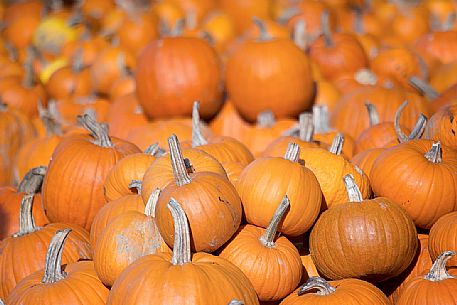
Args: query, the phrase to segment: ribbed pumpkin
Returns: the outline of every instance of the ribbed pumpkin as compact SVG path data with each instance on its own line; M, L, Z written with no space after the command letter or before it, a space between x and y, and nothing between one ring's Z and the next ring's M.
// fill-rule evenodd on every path
M436 112L430 119L425 130L424 134L424 138L436 141L440 141L444 145L457 150L457 104L453 103L443 107Z
M453 212L440 217L438 220L432 227L430 231L429 245L429 250L432 260L437 259L440 254L444 251L450 250L457 251L457 212ZM447 262L447 266L452 267L457 267L457 258L452 256Z
M331 305L335 304L356 305L389 305L391 304L384 294L380 290L370 283L357 279L345 279L338 281L327 282L325 279L318 277L311 277L310 279L280 303L280 305Z
M109 137L106 125L98 123L88 115L79 116L80 123L92 134L75 134L62 139L53 154L43 185L43 202L48 218L53 222L65 222L77 224L90 230L91 223L97 212L105 203L103 192L103 184L108 173L118 160L129 154L140 152L136 146L128 142L118 139Z
M210 123L210 127L213 132L217 135L232 137L240 140L245 131L249 126L241 117L230 100L226 100L222 108L214 119Z
M446 262L455 255L455 251L445 251L438 256L428 274L424 276L418 276L408 282L401 292L397 305L418 305L455 304L457 301L457 278L452 275L450 275L446 269Z
M243 117L249 121L254 122L259 114L266 110L271 110L278 118L292 117L297 115L311 106L314 92L310 63L308 58L291 40L280 38L271 38L265 28L263 23L258 20L256 21L261 31L260 36L255 40L249 40L243 43L229 58L226 67L226 86L228 94L235 107Z
M449 148L428 140L412 140L385 150L378 157L374 163L370 175L372 187L375 194L389 198L403 207L412 218L418 227L429 229L442 216L457 209L457 153Z
M134 189L137 193L131 193L109 202L102 207L97 213L92 223L90 231L90 240L93 248L94 246L95 248L97 240L103 231L109 224L113 219L120 215L129 211L136 211L141 213L144 212L145 204L141 196L141 181L134 180L127 186L131 189ZM154 192L150 195L153 196Z
M67 234L73 234L71 229L64 229L56 232L52 238L48 247L44 264L44 269L34 273L21 280L10 294L6 300L7 304L14 305L37 303L42 304L57 305L61 303L79 305L89 304L96 305L105 305L109 291L97 277L94 270L94 264L92 261L70 262L63 266L62 256L65 256L64 252L70 245L65 246L65 241L70 242Z
M37 168L31 169L21 182L17 188L9 186L1 187L0 190L0 240L4 239L19 231L19 213L22 199L28 194L34 194L33 201L33 214L34 220L37 226L43 226L49 222L44 212L41 199L41 195L36 194L40 192L41 186L46 169L41 167Z
M170 200L169 206L174 222L174 242L172 254L166 253L145 256L134 263L122 272L112 287L108 300L107 305L131 305L141 303L145 305L163 305L176 304L189 305L196 304L203 305L226 304L234 298L244 301L246 305L258 305L258 300L254 288L244 274L234 265L222 258L203 253L197 253L191 256L190 228L183 208L174 200ZM209 292L201 294L203 290Z
M187 167L177 138L173 136L169 138L170 158L174 179L164 187L156 207L156 223L164 240L170 247L173 243L173 227L172 216L168 210L167 205L170 199L174 198L180 201L188 217L192 232L192 248L196 251L212 252L216 250L229 240L238 229L241 222L242 210L240 197L234 187L228 180L226 176L217 174L213 172L195 171L191 167ZM209 225L211 230L206 230Z
M354 156L354 157L350 159L350 163L351 163L359 168L370 178L371 174L371 170L376 159L383 151L385 149L381 148L370 148L372 149L367 149L355 155Z
M260 301L273 301L282 299L297 287L302 277L302 265L299 253L293 244L284 236L276 237L278 227L290 205L288 197L284 196L277 208L267 228L265 229L248 224L244 226L239 230L231 241L225 245L219 256L226 259L238 267L248 278L253 285L256 291Z
M345 185L343 181L343 177L348 174L352 175L360 188L363 198L368 198L371 194L371 189L368 177L357 167L351 164L342 154L342 145L344 138L341 134L337 134L332 144L328 150L321 148L312 148L304 149L301 153L305 166L313 172L318 181L324 197L323 208L329 208L333 206L347 202L347 194Z
M168 247L164 243L162 238L155 223L155 208L160 191L155 191L146 205L143 212L133 211L128 211L112 219L97 239L94 249L94 266L99 278L106 286L111 287L116 279L123 270L131 264L143 256L157 253L161 251L165 251Z
M154 41L144 48L138 58L136 75L137 95L140 103L147 117L154 119L190 115L192 111L192 105L195 100L200 100L202 107L202 116L207 119L211 118L219 109L222 104L222 71L219 59L214 49L204 39L189 37L167 37Z
M258 158L246 167L240 175L236 186L242 200L247 222L263 228L267 227L277 207L277 203L281 200L284 195L287 195L290 201L290 209L278 229L279 232L292 236L296 236L304 233L312 226L318 215L321 207L322 195L318 181L312 171L305 167L299 158L300 154L300 147L295 143L291 143L288 148L283 158L279 157L268 157ZM307 186L305 189L303 185Z
M317 268L324 276L332 279L357 278L375 282L379 282L387 280L398 275L406 269L414 259L418 245L416 229L412 220L402 208L388 199L380 197L370 200L363 200L362 196L354 179L351 175L345 175L344 180L348 193L349 201L329 209L322 214L311 231L310 240L310 251Z
M77 262L80 259L91 259L91 254L92 250L90 246L89 237L88 233L80 227L68 224L54 223L41 228L35 226L32 214L32 210L33 194L24 195L21 205L19 227L19 231L12 236L3 240L0 244L0 298L6 298L19 281L30 274L44 267L46 253L46 249L52 237L56 231L66 228L71 228L73 233L68 240L67 247L65 247L62 258L65 263Z
M146 149L144 153L137 153L126 156L116 163L107 176L103 186L105 199L111 201L132 193L131 189L129 185L132 180L142 180L146 171L152 162L157 158L161 156L166 152L157 145L159 144L152 144Z

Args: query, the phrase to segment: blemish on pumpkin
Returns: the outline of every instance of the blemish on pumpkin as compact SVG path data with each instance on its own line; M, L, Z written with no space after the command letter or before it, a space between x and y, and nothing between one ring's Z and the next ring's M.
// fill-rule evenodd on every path
M380 202L378 202L378 206L379 205L381 209L386 210L387 208L388 207L384 204L386 203Z

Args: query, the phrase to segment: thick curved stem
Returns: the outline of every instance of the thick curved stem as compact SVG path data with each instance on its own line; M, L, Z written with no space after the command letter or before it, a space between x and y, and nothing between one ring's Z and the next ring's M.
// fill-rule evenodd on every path
M27 194L38 193L41 189L42 184L44 179L45 174L46 176L47 167L45 166L39 166L34 168L33 168L27 172L23 179L20 183L18 187L18 192L22 192Z
M446 265L447 261L457 254L453 251L446 251L442 253L441 253L435 261L432 266L430 271L429 272L424 278L427 280L435 282L453 278L455 278L455 277L449 274L446 269Z
M290 205L290 202L287 195L285 195L280 203L277 208L264 233L259 239L263 246L268 247L274 247L275 245L274 241L275 239L279 224L283 218L286 212Z
M310 142L313 140L314 129L313 120L313 114L311 113L301 113L299 117L299 138L301 141Z
M267 110L258 114L256 124L259 127L264 128L268 128L273 126L276 122L273 112L271 110Z
M82 125L85 129L89 131L91 135L94 139L93 144L103 147L114 147L109 136L108 129L108 125L103 123L99 123L93 118L88 114L83 115L78 115L77 118L79 124Z
M171 213L174 223L175 232L174 233L174 241L172 257L171 263L174 265L183 265L191 262L190 232L187 216L179 203L175 199L171 198L169 204L168 202L168 207Z
M146 204L144 214L148 216L155 217L155 212L157 203L161 192L160 188L156 188L151 194Z
M298 144L296 143L289 143L286 151L284 157L284 159L294 162L298 162L300 153L300 148Z
M34 195L34 193L24 195L21 201L19 217L19 232L15 233L12 237L17 237L32 233L40 229L35 225L32 211Z
M54 283L63 279L66 277L66 273L62 269L62 255L64 247L64 244L69 234L73 230L69 229L64 229L56 232L52 238L46 254L46 257L44 271L44 275L41 282L45 284L49 284Z
M260 34L258 38L259 41L267 41L272 39L272 38L268 32L264 22L258 18L257 17L253 17L252 20L257 27L258 27Z
M429 99L432 100L436 99L439 95L439 94L430 84L423 80L415 76L412 76L409 80L409 84L418 90Z
M317 294L322 296L329 295L335 292L337 290L329 284L326 280L320 277L310 277L300 288L298 291L298 295L300 296L304 294L310 290L317 289Z
M144 153L158 158L159 157L163 156L166 152L165 150L160 147L158 143L154 143L147 147Z
M176 136L174 134L168 138L168 141L173 174L175 181L178 186L182 186L191 182L192 180L188 172L185 161L183 157L181 149L180 144Z
M442 162L442 154L441 145L439 141L434 143L433 143L431 148L424 156L427 160L435 164L437 164Z
M377 111L376 106L367 101L366 103L365 101L365 105L367 109L369 117L369 121L371 127L372 126L379 124L380 121L378 112Z
M194 101L192 113L192 147L196 147L204 145L208 143L201 131L200 119L199 110L199 101Z
M47 136L57 135L61 136L63 134L60 122L58 120L50 110L44 107L41 101L39 101L38 106L38 108L39 116L45 127Z
M137 193L140 194L141 194L142 190L142 181L140 180L132 180L128 186L129 189L136 189Z
M313 108L313 118L314 130L314 134L321 134L329 132L333 130L329 127L329 118L328 107L325 105L314 105Z
M331 145L328 150L332 153L336 155L340 155L342 152L343 147L344 143L344 135L341 133L337 133L334 138Z
M405 101L398 109L394 120L394 129L396 133L398 141L401 143L407 142L407 141L420 138L422 135L426 127L427 119L423 114L420 115L411 133L407 136L404 133L401 129L400 122L402 112L407 105L409 101Z
M324 40L325 44L327 48L332 48L334 47L334 43L330 27L329 16L329 12L330 11L326 10L322 13L321 18L321 23Z
M348 174L344 176L343 180L345 185L349 200L349 202L361 202L363 201L363 197L359 188L357 185L355 180L352 174Z
M421 114L416 122L416 123L413 129L408 137L409 140L418 139L420 138L425 130L427 122L427 119L425 115Z

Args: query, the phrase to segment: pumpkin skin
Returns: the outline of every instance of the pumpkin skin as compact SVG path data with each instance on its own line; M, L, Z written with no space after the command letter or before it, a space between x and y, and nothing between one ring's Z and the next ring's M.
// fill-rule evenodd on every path
M449 147L453 149L457 149L457 117L457 104L454 103L443 107L434 114L430 119L427 124L424 134L423 138L441 142L444 145Z
M310 237L310 253L319 271L326 277L332 279L357 278L375 282L385 281L400 274L409 266L415 256L418 245L416 229L411 219L401 207L388 199L380 197L370 200L362 200L359 192L357 202L349 202L335 206L322 213L312 230ZM364 256L364 262L359 261Z
M453 30L449 31L442 31L444 32L437 31L423 36L416 42L415 46L419 53L434 60L438 60L441 64L447 64L453 62L457 59L456 53L457 43L457 32Z
M128 142L114 138L110 139L105 131L100 131L105 137L103 143L91 136L86 134L76 134L63 138L53 153L43 185L43 200L48 218L53 222L57 221L77 224L89 230L93 219L98 211L105 203L103 192L103 183L112 167L123 157L129 154L140 152L136 146ZM89 119L86 114L83 119Z
M320 293L312 293L306 292L302 295L297 294L302 288L300 287L292 293L279 304L282 305L330 305L334 304L357 305L390 305L389 301L381 291L373 285L367 282L357 279L345 279L337 281L331 281L327 284L333 287L334 291L329 291L323 295ZM318 290L323 290L319 286Z
M432 260L436 260L439 255L444 251L450 250L455 251L457 250L457 212L452 212L441 217L432 227L430 231L430 237L428 246ZM447 266L452 267L457 267L457 258L454 256L448 260Z
M359 136L356 141L356 147L355 151L358 153L371 149L387 147L390 147L398 144L398 139L392 122L383 122L370 127L364 130ZM404 126L400 126L401 130L408 134L410 133L410 130Z
M187 116L191 114L193 102L198 99L201 104L201 114L203 118L209 119L218 111L222 104L222 72L221 65L216 52L207 42L199 38L177 37L168 37L154 41L144 48L138 58L136 77L138 100L148 118L166 118L180 116Z
M318 215L321 207L322 195L318 181L312 171L301 164L298 159L300 152L297 144L293 143L295 155L291 159L287 159L278 157L267 157L259 158L254 161L245 168L240 175L236 187L243 203L244 212L248 223L258 226L266 228L278 204L284 195L288 195L290 202L290 209L284 220L278 230L280 232L288 235L295 236L301 235L311 227ZM308 185L304 189L302 185Z
M230 100L227 100L222 107L222 108L214 119L210 123L210 128L216 135L227 136L240 140L246 129L250 127L241 117L238 113L233 104Z
M371 148L373 149L368 149L361 152L355 155L350 161L353 164L357 166L370 178L371 175L371 171L373 164L378 156L382 153L384 149L380 148Z
M435 163L426 159L425 154L431 149L433 142L428 140L412 140L384 150L374 162L370 175L372 187L375 194L389 198L402 206L412 218L418 227L428 229L442 216L455 210L457 206L457 153L448 147L441 147L443 161ZM446 184L446 189L441 188Z

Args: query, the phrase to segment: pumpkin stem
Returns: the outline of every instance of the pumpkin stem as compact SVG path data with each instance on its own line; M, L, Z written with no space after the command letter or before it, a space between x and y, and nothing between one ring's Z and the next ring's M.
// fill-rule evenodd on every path
M241 302L242 303L232 303L232 302L236 301L236 302L240 302L235 300L233 301L232 300L230 304L229 302L229 305L232 304L232 305L235 304L245 304ZM0 305L5 305L5 304L1 298L0 299Z
M197 27L197 16L194 10L187 10L187 12L185 18L185 27L190 30L195 30Z
M344 176L343 180L345 185L349 200L349 202L361 202L363 201L363 197L359 188L357 185L355 180L352 174L348 174Z
M83 50L82 48L78 48L74 54L72 61L72 65L71 68L74 73L80 73L83 67Z
M425 279L434 282L440 281L448 279L455 278L455 277L449 274L446 269L446 265L447 261L457 254L453 251L446 251L442 253L441 253L435 261L432 266L428 274L424 276Z
M200 124L199 105L199 101L195 101L193 105L192 116L192 147L196 147L204 145L208 143L201 131Z
M329 17L329 12L328 10L324 10L321 16L321 23L322 29L325 45L328 48L332 48L334 47L334 43L332 35L330 28Z
M286 151L284 157L284 159L294 162L298 162L300 153L300 148L298 144L296 143L289 143Z
M259 239L263 246L270 248L275 246L274 240L276 236L277 231L279 224L283 218L286 211L289 207L290 203L289 199L287 195L285 195L278 206L264 233Z
M254 16L252 19L252 20L257 27L258 27L260 34L258 40L261 41L265 41L272 40L272 38L270 34L269 34L265 25L264 21L260 20L259 18Z
M144 214L148 216L155 217L155 212L157 203L161 192L160 188L156 188L150 195L146 204Z
M0 112L6 112L8 110L8 106L0 97Z
M285 25L290 19L296 15L297 15L302 12L301 11L298 7L294 6L293 7L289 7L284 10L283 11L279 17L278 15L277 22L280 24Z
M398 141L401 143L404 143L410 140L417 139L422 135L425 129L427 121L427 119L422 113L419 117L410 135L406 136L401 129L400 122L402 112L407 105L409 101L404 101L404 102L398 109L395 116L394 123L394 129L396 133Z
M441 163L442 161L442 151L440 141L433 143L431 148L424 156L427 160L435 164Z
M239 300L234 299L232 300L227 304L230 305L244 305L244 302ZM1 302L0 304L1 305Z
M328 107L325 105L314 105L313 108L313 116L314 134L318 134L327 133L331 131L331 129L329 126L329 118Z
M138 194L141 194L142 190L142 181L140 180L132 180L128 186L129 189L136 189Z
M310 290L317 289L317 294L322 296L329 295L335 292L337 290L329 284L326 280L320 277L310 277L300 288L298 291L298 295L300 296L304 294Z
M314 129L313 120L313 114L311 113L301 113L299 117L299 139L302 141L308 142L312 142L313 138Z
M32 193L24 195L21 201L19 217L19 232L15 233L12 237L19 237L36 231L40 229L35 225L35 224L32 212L33 201L35 193Z
M44 271L44 275L41 282L45 284L51 284L60 281L66 277L66 273L62 269L62 256L65 242L69 234L73 230L69 229L65 229L63 230L58 230L52 238L46 254L46 257Z
M179 141L175 134L174 134L168 138L168 141L173 174L175 181L178 186L182 186L191 182L192 180L188 172L185 161L183 157Z
M174 241L172 257L171 263L176 266L177 265L183 265L191 262L190 234L190 231L187 217L184 211L179 203L175 199L171 198L169 204L168 202L168 207L171 213L174 223L175 232L174 233Z
M166 152L165 150L160 147L158 143L154 143L147 147L144 153L158 158L159 157L163 156Z
M336 155L340 155L342 153L342 149L344 144L344 135L341 133L337 133L333 139L331 146L329 148L329 152L330 152Z
M415 76L412 76L408 81L411 86L415 88L429 99L432 100L436 99L439 95L439 93L428 83L426 81L419 78Z
M409 140L418 139L420 138L425 130L427 123L427 119L425 115L421 114L420 115L413 129L408 137Z
M369 121L371 127L372 126L379 124L380 121L378 112L377 111L376 106L367 101L366 103L365 101L365 105L367 109L369 117Z
M25 75L24 73L24 78L22 82L23 87L28 88L32 88L34 84L34 71L33 67L34 53L31 46L27 49L27 56L25 60L24 67Z
M46 166L41 166L30 169L23 178L18 187L18 192L22 192L28 194L37 193L40 191L44 178L46 174L47 168Z
M175 26L171 31L170 29L169 36L172 37L176 37L181 36L183 32L186 25L186 20L185 18L181 18L177 20Z
M117 60L117 67L121 73L121 77L128 77L132 74L129 68L127 67L125 59L125 55L124 52L121 52L117 57L116 62Z
M361 9L355 9L354 12L354 21L353 25L354 29L354 32L358 34L364 34L363 21L363 10Z
M273 126L276 122L273 112L270 110L266 110L258 114L256 124L258 127L265 128L269 128Z
M307 34L306 24L305 20L301 19L295 23L293 33L293 40L296 46L297 45L301 50L305 50L308 48L309 38Z
M56 135L62 135L63 133L61 128L61 124L59 123L57 119L51 111L44 107L41 101L39 101L38 106L38 108L39 116L44 125L46 130L46 134L49 136Z
M99 123L87 113L86 114L77 116L77 119L80 125L82 125L85 129L89 131L91 135L94 139L93 144L103 147L113 147L111 140L108 133L108 125L104 123Z

